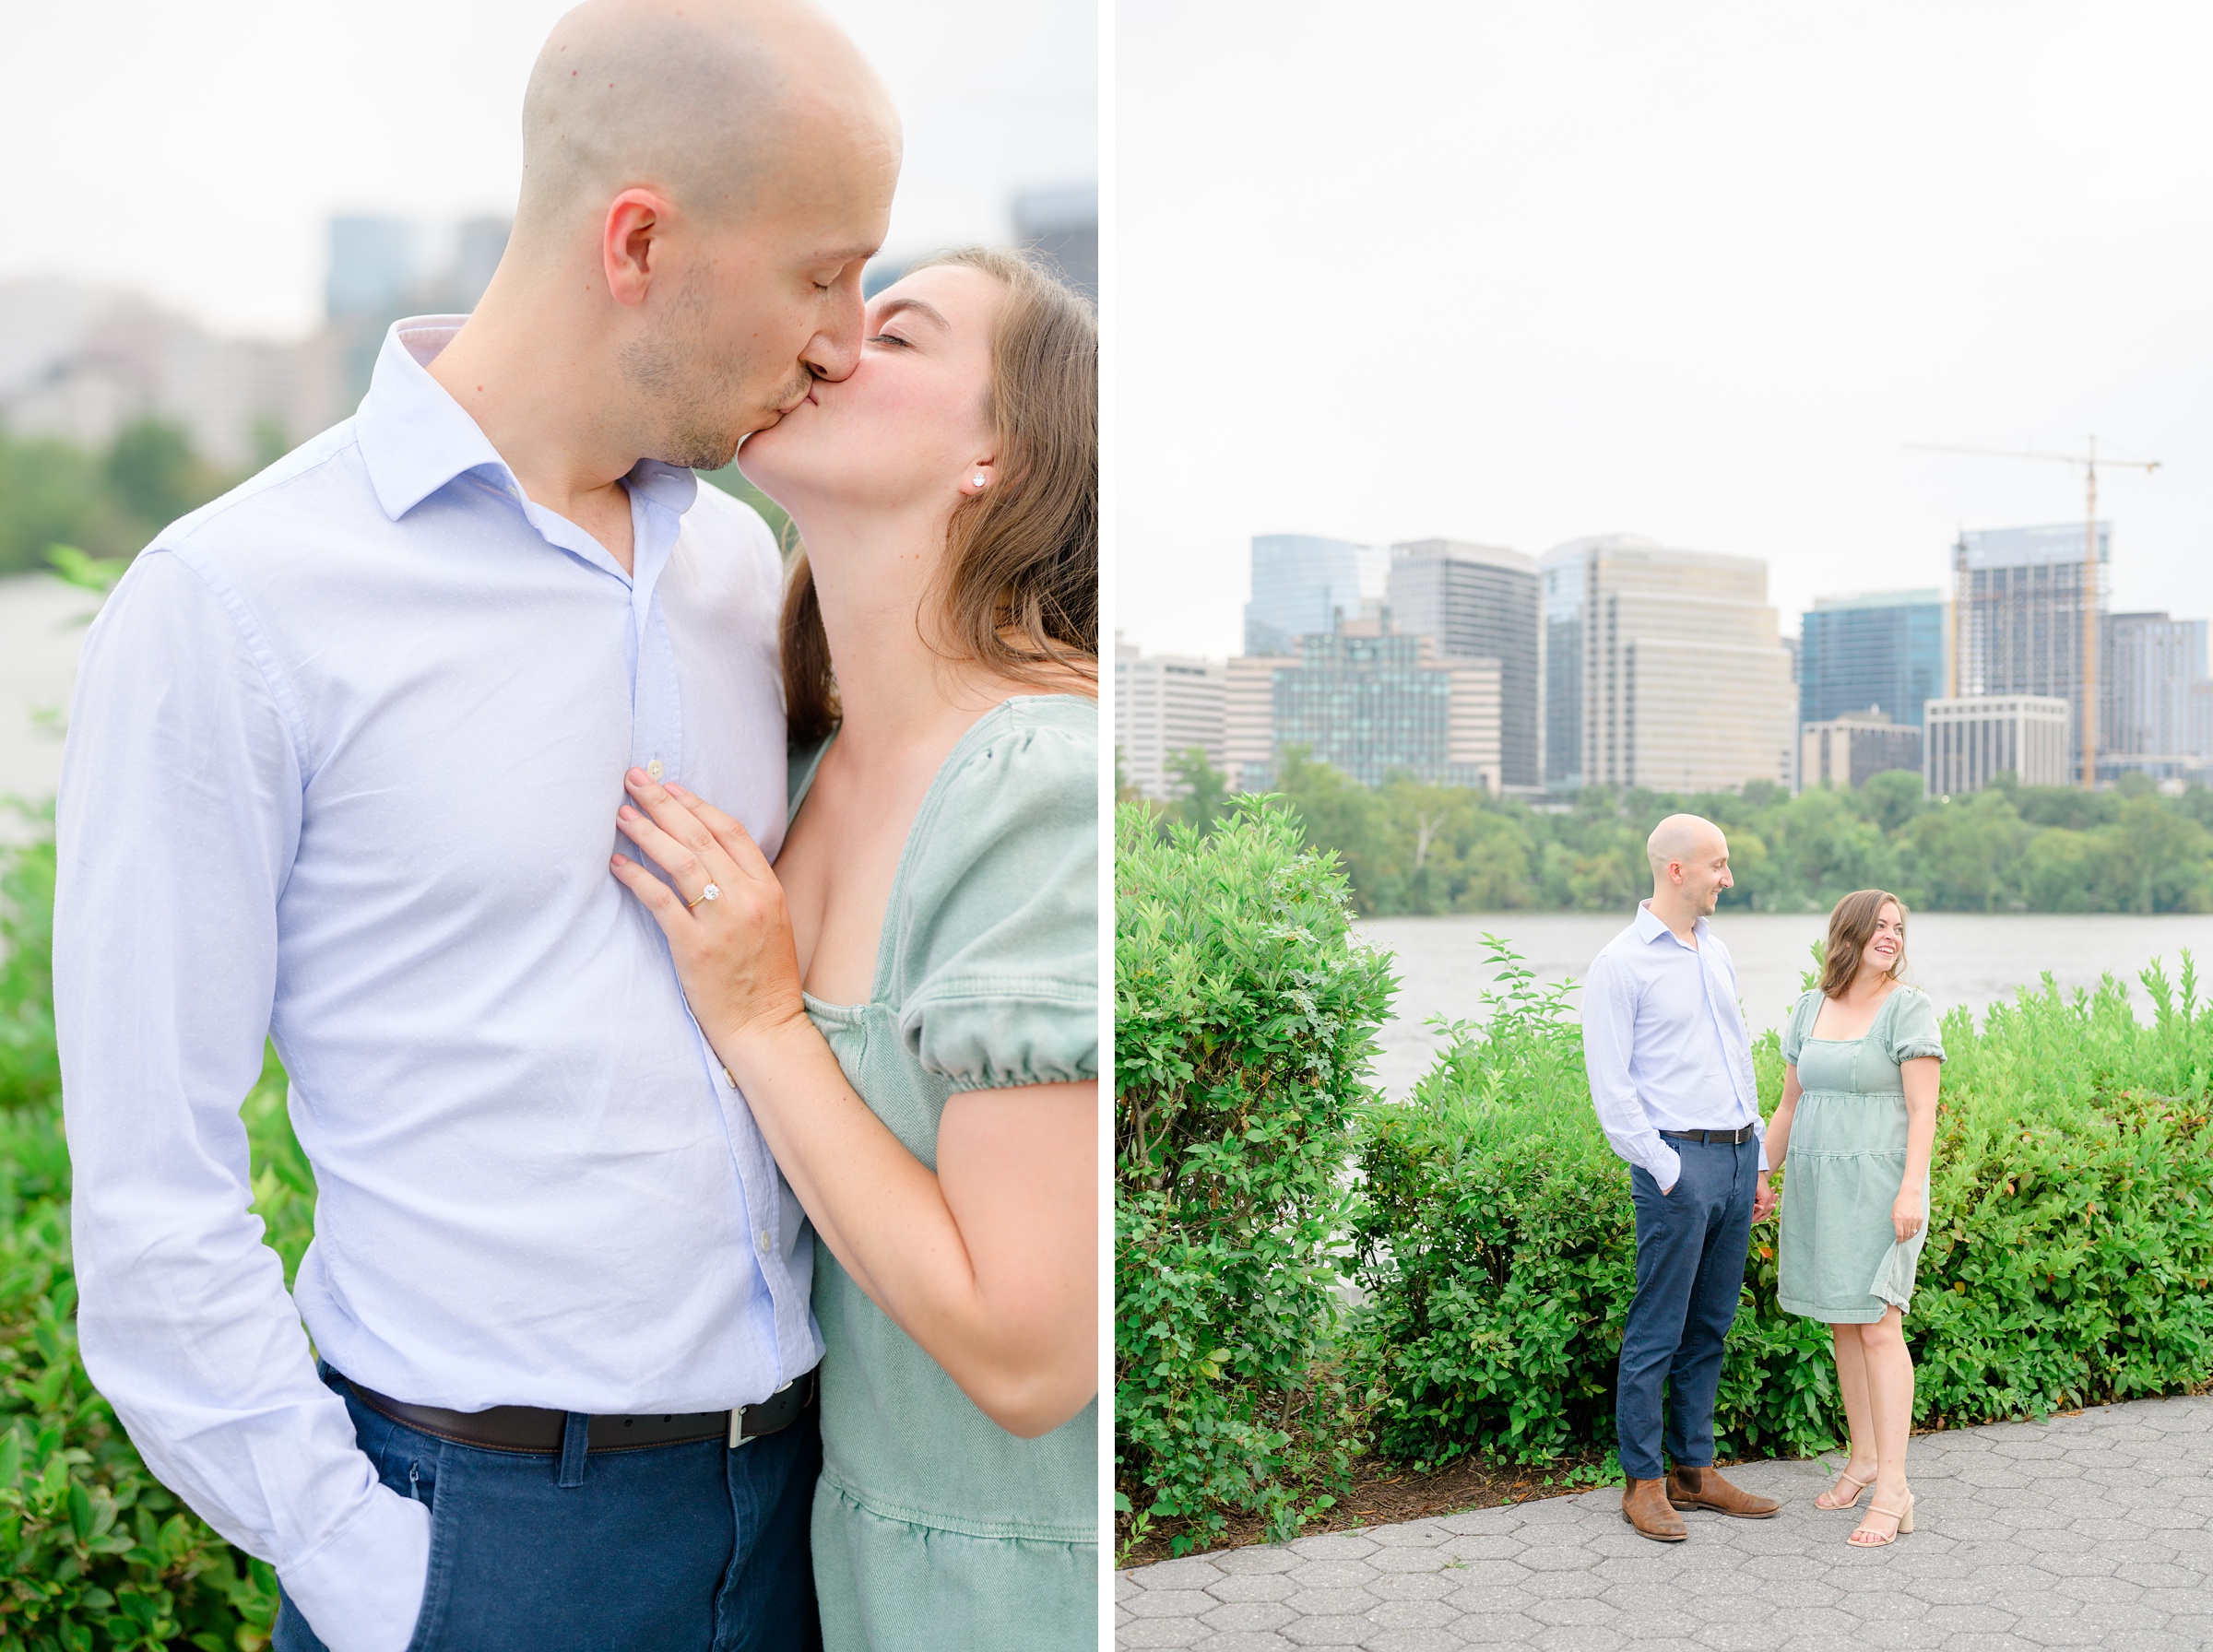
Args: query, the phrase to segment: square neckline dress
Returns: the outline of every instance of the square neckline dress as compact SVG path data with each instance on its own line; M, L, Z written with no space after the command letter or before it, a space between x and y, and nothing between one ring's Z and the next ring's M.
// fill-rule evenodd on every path
M804 1005L858 1095L922 1163L935 1170L938 1123L952 1094L968 1091L1098 1079L1097 705L1085 696L1013 696L982 715L949 752L915 817L894 875L868 1002L840 1006L807 995ZM821 1382L823 1468L811 1517L816 1585L827 1652L1088 1652L1097 1637L1097 1398L1051 1434L1022 1440L989 1420L929 1356L869 1299L823 1245L816 1244L813 1304L825 1343ZM789 808L795 817L831 740L791 756Z
M1904 1178L1908 1123L1901 1068L1904 1059L1945 1056L1934 1007L1920 989L1900 985L1887 997L1865 1032L1852 1041L1812 1037L1824 996L1817 987L1802 997L1781 1038L1782 1059L1796 1067L1802 1095L1793 1118L1784 1164L1784 1194L1778 1252L1778 1300L1784 1310L1830 1324L1873 1324L1891 1306L1909 1311L1919 1257L1928 1232L1929 1184L1925 1174L1921 1186L1923 1226L1911 1240L1898 1243L1889 1215Z

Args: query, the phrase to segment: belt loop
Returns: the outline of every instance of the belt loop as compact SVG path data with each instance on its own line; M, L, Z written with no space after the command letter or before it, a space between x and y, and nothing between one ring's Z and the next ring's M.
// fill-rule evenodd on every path
M564 1489L580 1486L585 1479L588 1442L590 1416L586 1413L569 1412L565 1415L557 1485Z

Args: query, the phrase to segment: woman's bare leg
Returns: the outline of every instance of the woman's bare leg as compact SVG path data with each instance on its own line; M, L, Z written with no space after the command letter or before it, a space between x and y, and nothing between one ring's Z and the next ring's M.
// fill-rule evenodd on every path
M1832 1342L1840 1390L1847 1419L1850 1457L1846 1472L1854 1482L1866 1483L1876 1477L1878 1460L1874 1421L1859 1325L1831 1325Z
M1914 1372L1902 1331L1901 1314L1894 1305L1876 1322L1858 1327L1867 1399L1872 1414L1876 1476L1869 1506L1902 1511L1908 1493L1905 1467L1913 1409ZM1872 1516L1862 1524L1887 1534L1892 1522Z

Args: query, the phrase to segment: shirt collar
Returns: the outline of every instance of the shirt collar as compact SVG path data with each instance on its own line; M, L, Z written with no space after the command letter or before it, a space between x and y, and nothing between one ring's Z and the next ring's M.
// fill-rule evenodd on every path
M1641 901L1638 906L1635 926L1639 938L1648 945L1664 934L1679 945L1685 945L1664 922L1652 914L1649 901ZM1694 933L1702 942L1709 931L1709 920L1701 915L1694 921Z
M356 436L373 488L387 517L395 522L458 476L483 469L521 504L526 500L519 483L476 422L427 372L427 366L455 336L467 318L461 314L404 318L392 324L374 364L370 389L355 417ZM692 470L642 458L628 477L633 492L680 517L695 501L698 483Z

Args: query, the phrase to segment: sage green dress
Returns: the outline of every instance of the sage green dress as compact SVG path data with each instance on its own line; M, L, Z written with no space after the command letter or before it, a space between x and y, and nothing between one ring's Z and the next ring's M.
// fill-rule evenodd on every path
M1908 1310L1930 1210L1927 1177L1921 1186L1923 1227L1911 1241L1897 1243L1890 1215L1905 1174L1908 1122L1900 1064L1914 1057L1945 1058L1936 1015L1924 993L1899 985L1884 1000L1867 1032L1855 1041L1820 1039L1811 1036L1824 1000L1818 989L1805 994L1781 1036L1782 1059L1795 1066L1803 1093L1792 1124L1784 1168L1778 1292L1782 1309L1831 1324L1873 1323L1891 1306Z
M909 832L889 900L870 1002L844 1007L808 997L806 1006L855 1091L917 1159L935 1169L938 1123L950 1097L962 1092L1098 1079L1098 750L1096 702L1074 696L1025 696L1004 701L964 735L941 768ZM812 1509L813 1564L827 1652L1091 1652L1097 1637L1096 1403L1042 1438L1021 1440L987 1418L928 1354L876 1307L818 1242L812 1302L826 1344L821 1385L823 1469ZM795 815L828 743L793 757L791 799Z

